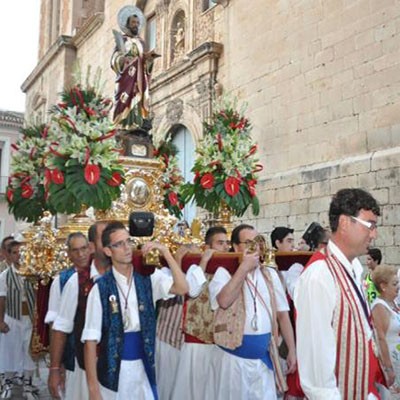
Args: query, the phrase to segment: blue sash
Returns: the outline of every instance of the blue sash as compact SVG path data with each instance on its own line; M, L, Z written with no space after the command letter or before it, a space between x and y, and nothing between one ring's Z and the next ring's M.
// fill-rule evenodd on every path
M122 355L121 360L135 360L144 359L144 351L142 335L140 331L136 332L125 332L123 342L124 340Z
M231 354L241 358L250 359L258 359L262 361L269 369L273 370L273 364L268 351L270 343L271 337L271 332L266 334L256 335L243 335L242 345L237 348L233 350L220 346L219 347L225 351Z
M144 365L145 370L155 399L156 400L158 399L157 389L155 384L152 384L148 371L146 367L145 358L144 346L142 332L138 331L136 332L125 332L123 340L123 347L121 360L133 361L134 360L142 360Z

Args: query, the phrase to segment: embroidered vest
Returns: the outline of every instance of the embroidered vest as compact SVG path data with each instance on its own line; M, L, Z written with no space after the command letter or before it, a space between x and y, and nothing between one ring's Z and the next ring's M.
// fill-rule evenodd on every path
M367 398L369 391L369 380L371 356L369 349L369 342L366 327L369 317L366 302L359 296L362 296L361 291L357 292L354 282L343 266L332 253L327 249L323 249L321 253L333 277L336 288L336 295L337 301L333 316L332 325L337 339L336 368L335 372L338 386L340 392L343 400L363 400Z
M97 366L98 379L101 385L115 392L118 392L118 385L121 359L123 347L123 338L124 334L122 317L117 286L112 271L108 271L94 283L98 285L102 307L103 314L102 323L102 335ZM143 361L150 385L155 386L155 362L154 353L155 349L156 321L153 301L151 281L150 276L144 276L134 272L133 276L136 290L141 330L144 346L144 351L145 357ZM118 312L112 312L111 304L109 299L111 295L116 296L118 307Z
M209 283L212 277L210 274L206 274L207 282L199 296L195 298L188 298L185 303L185 309L183 326L183 330L185 333L195 337L205 343L210 344L214 343L214 313L211 308L209 297L209 288L208 290Z
M78 276L79 284L79 288L77 310L75 315L74 324L73 334L74 340L74 346L75 354L78 364L81 369L85 370L84 361L84 345L81 340L82 332L84 328L86 311L87 299L90 291L94 284L94 280L90 278L90 268L89 270L89 276L79 273Z
M6 314L15 319L20 320L22 312L22 295L24 291L27 300L28 310L31 321L33 321L34 316L35 296L35 291L33 286L31 282L26 279L22 279L22 277L15 271L13 267L9 267L6 273L7 296L6 297Z
M245 310L244 293L243 288L237 299L233 302L231 306L226 309L218 308L215 313L214 322L214 338L215 344L232 350L238 347L242 344L246 315ZM270 300L271 302L275 299L270 289L271 285L270 278L266 269L261 267L261 271L267 285L267 287L270 293ZM271 325L273 327L277 326L276 315L273 311ZM274 328L272 332L276 338L278 332Z
M74 332L70 333L67 336L64 350L62 360L65 368L70 371L74 371L75 365L75 345ZM64 270L60 272L60 280L59 278L60 286L60 293L62 294L63 290L65 286L68 281L76 271L74 267L69 268Z

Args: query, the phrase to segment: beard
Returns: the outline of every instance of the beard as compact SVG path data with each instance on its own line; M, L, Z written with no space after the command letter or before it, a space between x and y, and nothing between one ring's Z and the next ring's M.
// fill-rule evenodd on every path
M136 27L132 28L129 28L130 33L134 36L137 36L139 31L140 30Z

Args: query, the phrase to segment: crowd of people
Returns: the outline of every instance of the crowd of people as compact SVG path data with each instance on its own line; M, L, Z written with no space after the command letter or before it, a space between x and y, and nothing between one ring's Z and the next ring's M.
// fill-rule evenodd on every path
M377 225L380 209L375 199L363 189L343 189L333 196L329 209L329 229L312 222L296 247L293 230L288 227L276 227L270 235L271 245L283 256L297 249L310 257L307 262L294 262L284 270L264 263L259 234L253 226L242 223L235 227L229 238L226 229L220 226L210 227L205 236L205 248L201 250L192 245L184 245L172 254L166 246L152 240L141 248L143 256L157 248L165 263L165 267L153 269L147 267L135 256L130 235L124 224L115 221L94 223L87 232L70 233L66 243L71 266L55 277L51 285L46 322L51 328L48 388L53 398L103 400L110 399L210 400L269 399L400 399L400 309L397 304L398 279L397 268L381 264L383 254L372 246L377 236ZM11 398L14 385L22 385L25 399L38 399L38 390L32 384L32 375L35 365L30 355L30 342L36 289L18 273L20 243L7 236L1 246L4 257L0 279L0 349L1 399ZM368 272L365 277L358 257L366 255Z

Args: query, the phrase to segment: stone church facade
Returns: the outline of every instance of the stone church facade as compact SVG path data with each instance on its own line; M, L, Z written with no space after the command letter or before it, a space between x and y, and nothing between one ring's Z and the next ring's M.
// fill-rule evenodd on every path
M83 72L89 64L93 72L98 67L102 68L105 93L112 97L115 77L108 64L114 45L112 29L118 29L117 14L122 5L133 4L142 9L147 19L142 35L161 57L155 61L151 87L152 110L154 114L153 133L158 138L183 126L196 144L202 136L202 121L211 114L214 100L223 90L247 104L247 115L252 123L254 140L259 144L260 158L264 168L259 183L259 196L262 206L259 217L245 216L262 232L270 232L276 225L290 225L300 234L313 220L327 226L327 209L332 194L342 187L362 187L372 192L380 202L382 210L377 246L384 248L384 262L397 265L400 239L400 4L397 0L311 1L221 0L141 0L126 2L119 0L42 0L39 62L22 86L26 96L27 120L43 121L46 117L46 110L57 101L57 95L64 86L71 83L73 65L78 59Z

